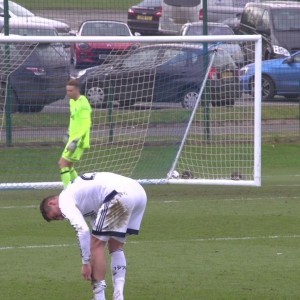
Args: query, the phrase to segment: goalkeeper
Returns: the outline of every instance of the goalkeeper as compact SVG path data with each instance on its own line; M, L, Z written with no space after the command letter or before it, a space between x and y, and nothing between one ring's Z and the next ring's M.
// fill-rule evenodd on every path
M75 161L76 162L80 160L83 154L84 150L90 147L91 114L92 110L88 100L85 96L80 94L80 86L78 80L72 79L67 83L66 90L67 94L70 99L70 120L69 124L68 133L64 137L64 141L66 144L65 148L59 161L60 174L64 187L67 187L69 183L75 179L78 175L73 165Z

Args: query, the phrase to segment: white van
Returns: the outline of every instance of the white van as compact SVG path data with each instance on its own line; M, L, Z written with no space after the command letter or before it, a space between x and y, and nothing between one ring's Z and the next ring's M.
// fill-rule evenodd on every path
M199 21L200 12L201 8L201 0L162 0L162 15L160 19L159 26L159 31L164 34L179 34L181 28L183 24L193 22Z

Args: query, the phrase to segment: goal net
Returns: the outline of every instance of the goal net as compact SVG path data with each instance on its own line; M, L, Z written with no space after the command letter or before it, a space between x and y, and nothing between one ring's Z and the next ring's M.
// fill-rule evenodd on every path
M111 51L98 50L93 52L95 65L87 65L77 69L72 65L68 65L70 75L80 81L81 93L87 96L93 109L92 117L91 146L85 153L82 160L74 166L79 173L98 171L114 172L137 179L143 184L206 184L239 185L260 185L260 136L261 132L260 115L260 89L261 41L259 36L160 37L0 37L0 46L8 41L12 43L36 42L40 45L55 45L55 52L69 64L72 60L70 48L65 46L74 43L110 44ZM38 103L39 109L20 110L12 114L12 128L2 127L1 150L7 161L18 166L18 172L10 172L10 165L2 174L0 180L0 189L29 188L52 188L61 187L57 163L64 146L61 142L63 134L67 131L69 117L68 99L42 100ZM249 86L250 93L241 88L239 70L245 63L241 59L245 47L252 50L255 75ZM59 59L50 51L38 79L47 76L47 64ZM64 86L68 80L62 75L46 77L48 81L60 81ZM12 148L8 147L4 137L8 130L12 130ZM33 99L37 91L32 90ZM16 107L20 104L16 98ZM66 54L60 53L63 48Z

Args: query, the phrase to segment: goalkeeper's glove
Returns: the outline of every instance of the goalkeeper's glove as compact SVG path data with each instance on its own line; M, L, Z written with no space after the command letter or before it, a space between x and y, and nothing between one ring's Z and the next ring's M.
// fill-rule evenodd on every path
M69 139L69 134L67 131L63 136L63 143L66 144L68 143Z
M74 140L67 145L67 150L71 152L74 152L76 150L77 146L78 140Z

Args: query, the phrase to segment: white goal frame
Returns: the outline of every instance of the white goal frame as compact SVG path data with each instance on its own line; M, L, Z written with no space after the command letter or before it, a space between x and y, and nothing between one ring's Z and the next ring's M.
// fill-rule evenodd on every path
M217 35L212 37L214 42L255 42L255 80L254 103L254 161L253 180L197 179L170 179L166 178L156 179L137 179L142 185L173 184L214 185L235 186L261 186L261 75L262 39L261 35L235 35L223 36ZM211 36L128 36L124 37L108 36L103 37L87 36L20 36L12 35L10 36L0 36L0 43L14 43L18 42L43 43L65 43L92 42L111 43L135 43L137 42L142 44L154 42L157 43L208 43L212 41ZM0 183L0 190L31 189L54 189L63 187L62 182L24 182L22 183Z

